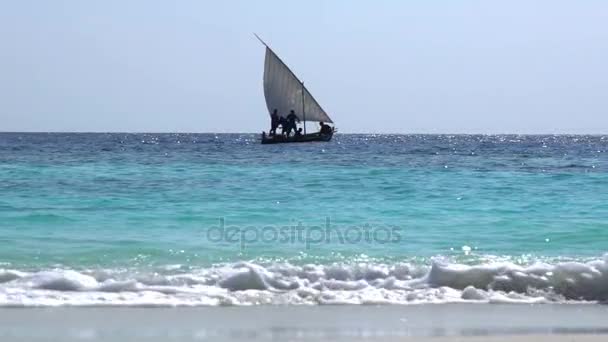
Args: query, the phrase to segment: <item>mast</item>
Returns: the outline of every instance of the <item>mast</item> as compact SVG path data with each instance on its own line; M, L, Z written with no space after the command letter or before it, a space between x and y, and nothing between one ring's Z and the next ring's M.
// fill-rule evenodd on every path
M304 86L304 82L301 82L302 88L301 87L302 97L302 107L303 113L302 111L303 116L303 120L304 131L304 135L306 135L306 123L305 108L305 104L304 97L305 99Z

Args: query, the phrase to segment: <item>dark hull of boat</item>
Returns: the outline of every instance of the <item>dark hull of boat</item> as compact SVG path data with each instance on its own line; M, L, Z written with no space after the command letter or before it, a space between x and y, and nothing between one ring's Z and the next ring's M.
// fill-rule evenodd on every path
M323 142L327 142L331 140L333 136L333 133L329 134L322 135L318 133L311 133L313 134L308 134L296 137L296 136L287 137L282 135L270 136L262 135L261 143L264 144L294 143L307 142L313 142L318 141Z

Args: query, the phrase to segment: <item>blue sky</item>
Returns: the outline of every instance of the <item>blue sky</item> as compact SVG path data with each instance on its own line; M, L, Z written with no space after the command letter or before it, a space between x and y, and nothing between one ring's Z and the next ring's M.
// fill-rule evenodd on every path
M608 133L608 2L597 0L565 1L480 1L387 1L244 1L22 1L0 1L0 131L258 132L267 128L268 118L263 97L262 80L264 49L251 33L258 32L306 84L343 132L458 133Z

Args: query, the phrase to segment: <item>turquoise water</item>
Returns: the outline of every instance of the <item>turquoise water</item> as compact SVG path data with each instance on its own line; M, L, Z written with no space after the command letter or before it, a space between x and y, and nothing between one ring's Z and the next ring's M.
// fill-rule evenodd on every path
M155 272L168 267L207 270L248 260L258 267L287 263L291 267L370 264L392 267L401 263L422 267L421 277L437 258L450 264L477 266L502 261L525 267L541 262L557 267L563 261L590 262L601 260L608 247L608 136L337 135L331 143L260 146L257 134L37 134L1 133L0 144L0 286L3 271L34 273L51 270L102 271ZM8 284L24 277L5 276Z

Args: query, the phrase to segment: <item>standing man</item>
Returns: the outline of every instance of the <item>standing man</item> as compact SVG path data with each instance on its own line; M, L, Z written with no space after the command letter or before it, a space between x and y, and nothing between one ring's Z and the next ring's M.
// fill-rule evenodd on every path
M300 120L296 115L294 111L295 110L291 110L289 114L286 118L287 124L288 127L286 128L287 134L287 136L289 136L291 132L292 128L294 131L295 132L297 128L296 122L300 123Z
M272 136L276 135L276 130L279 124L279 117L277 111L277 109L274 109L272 114L271 115L271 128L269 132L269 135Z

